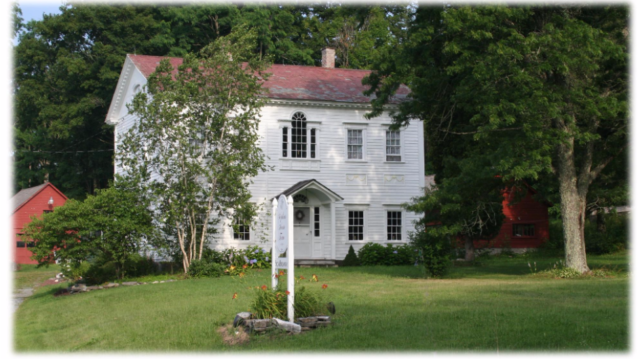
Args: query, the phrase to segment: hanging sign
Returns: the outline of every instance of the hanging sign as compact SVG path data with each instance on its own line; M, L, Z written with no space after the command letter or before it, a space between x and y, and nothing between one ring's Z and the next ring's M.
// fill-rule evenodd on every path
M276 211L276 216L275 247L277 255L287 252L289 239L288 238L289 233L288 229L289 225L289 212L287 200L285 196L281 195L278 200ZM276 269L286 269L288 264L287 258L275 257L276 265Z

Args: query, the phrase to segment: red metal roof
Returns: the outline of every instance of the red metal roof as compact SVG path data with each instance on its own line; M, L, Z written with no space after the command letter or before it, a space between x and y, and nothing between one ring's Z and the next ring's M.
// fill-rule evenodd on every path
M276 99L313 100L358 103L368 103L374 96L368 97L361 94L369 87L362 85L362 79L372 72L368 70L364 70L316 67L310 66L284 65L274 64L266 71L272 75L264 84L265 88L269 89L268 97ZM136 55L127 55L146 78L155 70L161 59L168 58L176 69L182 62L182 58L176 58L156 56ZM410 91L408 87L402 85L398 90L392 102L397 103L406 97Z

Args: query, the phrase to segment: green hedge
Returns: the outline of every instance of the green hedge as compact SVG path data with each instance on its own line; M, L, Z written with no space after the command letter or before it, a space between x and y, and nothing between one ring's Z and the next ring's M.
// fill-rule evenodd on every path
M358 252L358 256L361 265L411 265L415 264L417 251L411 246L406 244L395 246L392 244L387 244L386 246L376 243L368 242Z

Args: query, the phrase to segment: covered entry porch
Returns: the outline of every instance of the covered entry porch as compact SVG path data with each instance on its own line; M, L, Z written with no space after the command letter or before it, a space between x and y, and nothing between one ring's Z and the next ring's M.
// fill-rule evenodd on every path
M298 182L274 197L276 199L283 195L292 197L294 201L293 219L294 229L294 254L295 264L301 266L333 266L336 255L336 203L343 200L341 196L314 179Z

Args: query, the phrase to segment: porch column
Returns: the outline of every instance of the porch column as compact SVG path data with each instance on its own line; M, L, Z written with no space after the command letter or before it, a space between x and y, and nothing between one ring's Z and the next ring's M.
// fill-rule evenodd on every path
M331 259L334 260L336 259L336 223L335 206L335 202L331 202L330 204L331 218Z

